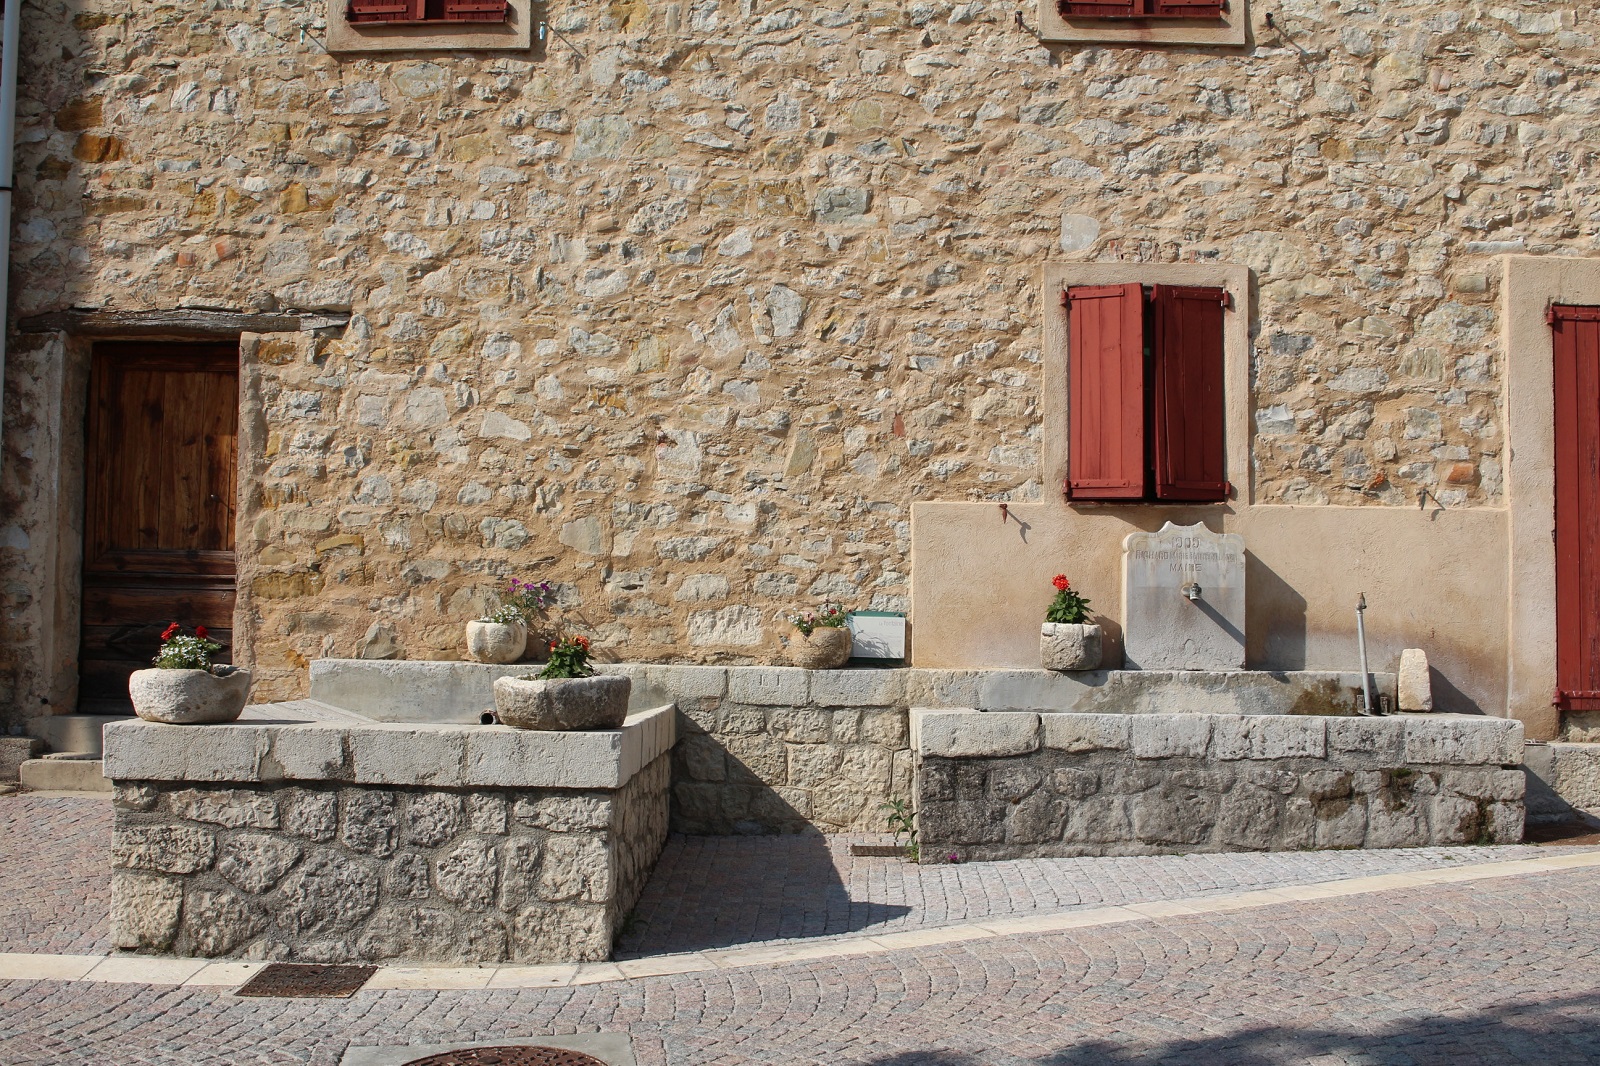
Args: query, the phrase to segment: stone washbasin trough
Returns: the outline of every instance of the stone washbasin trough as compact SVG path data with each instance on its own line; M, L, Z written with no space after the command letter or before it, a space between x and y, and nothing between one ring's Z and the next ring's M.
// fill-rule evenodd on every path
M349 684L335 663L316 663L308 700L250 707L239 721L227 725L171 726L132 720L105 729L105 774L116 783L111 932L118 949L181 955L305 961L564 962L605 960L663 845L668 829L669 754L676 738L676 711L672 705L634 706L620 730L541 733L479 723L497 676L531 669L470 663L366 663L359 684Z

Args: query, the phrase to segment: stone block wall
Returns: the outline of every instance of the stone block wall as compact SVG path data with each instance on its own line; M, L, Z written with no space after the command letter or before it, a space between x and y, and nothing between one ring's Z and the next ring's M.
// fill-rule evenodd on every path
M673 755L672 829L697 834L797 832L814 827L827 832L883 830L883 804L891 798L912 799L912 766L905 696L907 671L808 671L795 668L716 668L644 667L645 683L671 693L679 708L678 742Z
M1113 709L1129 715L1212 712L1350 714L1360 691L1356 675L1306 672L1290 674L1102 671L1068 674L1042 670L806 670L784 667L659 666L626 664L602 667L632 677L638 703L677 703L679 741L674 755L672 821L674 831L701 834L796 832L812 826L830 832L884 830L886 801L912 798L913 753L909 727L910 708L971 707L997 712L1025 709ZM1379 691L1393 693L1393 674L1376 676Z
M917 712L914 730L918 747L917 810L923 855L936 862L953 853L965 859L1231 851L1409 847L1427 845L1519 842L1523 836L1525 787L1521 723L1497 719L1440 717L1344 718L1213 715L992 714Z
M667 833L665 796L671 766L663 754L616 792L551 789L474 790L413 788L186 785L173 782L120 784L117 790L113 854L112 935L118 949L192 956L311 961L525 962L590 961L608 958L613 934L636 900Z

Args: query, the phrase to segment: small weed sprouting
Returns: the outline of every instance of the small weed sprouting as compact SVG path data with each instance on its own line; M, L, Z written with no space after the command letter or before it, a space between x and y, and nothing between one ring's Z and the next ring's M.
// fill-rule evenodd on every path
M914 813L904 799L893 799L880 805L887 812L886 819L888 828L894 834L896 846L903 849L908 860L912 862L918 862L920 858L920 847L917 841L917 831L914 818Z

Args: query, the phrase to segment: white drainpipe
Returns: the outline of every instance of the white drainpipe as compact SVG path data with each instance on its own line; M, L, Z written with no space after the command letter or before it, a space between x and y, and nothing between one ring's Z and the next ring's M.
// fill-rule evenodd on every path
M3 11L0 21L0 412L3 408L9 315L9 273L14 166L13 162L15 133L16 93L21 0L0 0ZM3 448L4 419L0 413L0 448Z

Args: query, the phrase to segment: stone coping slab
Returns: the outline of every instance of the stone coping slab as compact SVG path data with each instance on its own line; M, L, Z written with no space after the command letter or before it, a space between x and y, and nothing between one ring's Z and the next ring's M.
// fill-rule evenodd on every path
M1101 750L1128 750L1137 759L1196 758L1268 760L1301 757L1322 759L1345 753L1379 756L1395 764L1497 766L1521 766L1524 750L1523 724L1518 720L1466 715L1402 714L1370 718L1294 715L1183 714L1149 715L1004 712L912 708L911 745L921 755L954 758L1005 757L1026 754L1045 748L1077 753Z
M105 777L120 781L266 782L331 781L376 785L443 787L617 789L675 744L677 710L670 704L632 713L619 730L580 732L525 731L504 726L384 723L364 720L354 715L314 715L297 703L254 707L238 722L223 725L177 726L130 720L105 727Z
M632 710L696 699L713 699L754 706L819 707L940 707L1003 711L1356 715L1361 708L1360 673L1327 671L1141 671L1107 670L1065 673L1043 670L954 670L854 668L819 670L772 666L713 666L625 663L598 665L599 672L627 676L633 681ZM323 659L311 662L311 699L376 720L401 723L476 723L484 710L493 708L493 680L534 671L537 664ZM1374 673L1374 696L1396 697L1396 674Z

